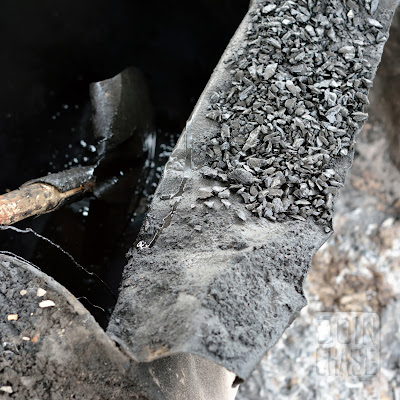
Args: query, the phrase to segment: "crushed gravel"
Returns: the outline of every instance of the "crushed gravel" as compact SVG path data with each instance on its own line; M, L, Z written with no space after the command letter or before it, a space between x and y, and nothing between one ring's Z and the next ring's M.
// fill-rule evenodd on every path
M368 116L364 111L374 72L370 62L363 56L369 48L387 39L381 32L382 25L375 19L361 17L362 13L372 13L370 2L325 1L261 1L251 15L244 45L224 62L232 77L228 89L214 92L211 96L211 104L207 117L220 123L219 134L204 145L202 150L207 154L208 167L203 168L203 176L211 177L225 183L231 192L240 193L247 209L258 216L278 221L293 219L305 220L310 217L327 226L332 220L333 200L344 180L333 168L337 159L352 153L356 134Z

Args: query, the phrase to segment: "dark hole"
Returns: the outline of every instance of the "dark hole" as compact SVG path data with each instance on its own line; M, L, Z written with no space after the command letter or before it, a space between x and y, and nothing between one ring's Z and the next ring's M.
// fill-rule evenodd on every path
M88 198L47 215L18 223L17 228L29 227L60 245L88 270L97 274L114 292L114 297L98 279L82 271L60 250L31 234L21 234L11 231L0 231L0 250L10 251L31 261L66 287L85 304L102 326L106 326L114 305L123 267L126 263L125 254L136 238L149 202L160 175L160 168L166 160L212 71L248 8L248 0L199 0L189 6L187 1L121 1L90 0L78 2L63 0L44 0L37 2L23 1L3 3L0 18L2 45L0 112L0 193L15 189L25 181L80 164L86 165L93 161L89 93L89 83L110 78L129 66L136 66L144 73L149 87L155 112L155 121L157 141L155 164L145 171L142 163L137 162L128 169L124 179L138 182L137 193L127 193L136 197L135 209L122 212L116 193L114 201L104 202Z
M244 380L237 376L236 377L232 384L232 387L235 388L244 382Z

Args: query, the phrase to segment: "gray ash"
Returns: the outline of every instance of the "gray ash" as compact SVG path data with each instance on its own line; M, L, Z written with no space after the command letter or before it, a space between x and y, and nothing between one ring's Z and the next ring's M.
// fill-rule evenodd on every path
M368 48L386 39L381 32L382 25L372 17L370 2L340 1L320 2L311 0L290 1L259 2L251 16L246 33L246 44L224 62L232 77L229 88L213 92L207 117L220 123L220 133L201 148L207 155L208 166L202 170L204 176L220 180L229 186L230 192L241 194L246 208L257 216L279 221L290 219L304 220L311 216L324 225L332 220L333 201L344 181L335 171L334 164L342 157L352 155L355 136L368 116L363 110L372 81L373 72L371 64L362 54L368 54Z

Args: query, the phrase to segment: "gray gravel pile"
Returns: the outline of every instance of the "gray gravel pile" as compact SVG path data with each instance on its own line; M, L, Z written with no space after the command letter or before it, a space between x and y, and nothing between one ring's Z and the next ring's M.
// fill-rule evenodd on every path
M340 158L352 154L355 135L368 116L363 110L372 81L373 69L363 54L368 54L368 47L387 40L381 32L382 25L372 17L379 2L328 1L286 1L260 2L247 28L247 41L242 49L233 54L225 63L232 76L230 88L212 93L208 117L220 123L220 133L203 146L209 165L203 169L203 176L216 178L230 186L225 191L218 190L213 193L225 202L234 191L242 196L247 209L260 217L281 221L289 218L303 220L310 216L325 225L331 222L334 198L344 181L333 168Z

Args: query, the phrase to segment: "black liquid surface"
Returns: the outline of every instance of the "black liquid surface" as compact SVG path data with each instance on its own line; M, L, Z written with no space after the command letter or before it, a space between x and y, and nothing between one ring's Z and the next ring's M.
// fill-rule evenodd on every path
M144 73L150 92L154 109L156 130L153 134L156 144L153 162L145 166L146 154L117 176L119 182L112 198L106 201L87 198L50 214L18 223L17 228L31 228L58 244L89 271L97 274L113 292L114 297L99 279L82 271L59 249L29 233L24 234L11 231L0 231L0 250L10 251L31 261L66 287L85 304L103 326L107 326L107 319L114 305L127 250L133 244L158 181L162 167L166 160L221 55L248 8L248 0L158 1L154 2L89 0L82 2L59 0L34 2L24 0L4 3L0 15L0 32L2 39L0 114L0 193L17 188L27 180L78 165L90 165L96 158L96 144L92 137L89 95L89 83L110 78L129 66L136 66ZM100 306L104 311L90 304Z

